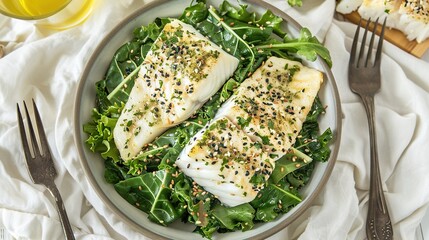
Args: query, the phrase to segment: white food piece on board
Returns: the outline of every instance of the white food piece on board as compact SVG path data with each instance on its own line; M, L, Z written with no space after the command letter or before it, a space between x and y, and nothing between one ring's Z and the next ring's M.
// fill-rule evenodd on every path
M167 129L180 123L187 119L209 99L212 95L216 93L225 82L233 73L238 65L239 60L230 55L196 31L193 27L173 18L164 28L145 58L129 97L114 129L114 139L122 159L127 160L137 156L145 145L151 142Z
M358 11L361 16L365 19L370 19L370 18L374 21L378 18L383 17L387 17L388 13L389 12L396 8L395 5L395 1L383 0L364 0Z
M341 12L339 13L347 14L352 12L358 9L361 4L362 4L363 0L342 0L337 4L336 9L336 11Z
M218 111L213 121L208 124L198 133L194 137L181 153L175 163L185 175L190 177L207 191L213 194L224 204L228 206L235 206L252 201L263 186L255 185L251 179L255 174L267 179L274 168L276 160L287 152L294 142L311 107L323 81L323 74L317 70L306 67L298 62L275 57L271 57L237 88L234 94Z
M427 39L429 36L429 0L421 0L423 1L415 0L410 0L408 4L402 3L397 11L398 15L398 20L394 27L404 32L409 40L415 40L420 43ZM421 5L416 5L419 3Z
M338 3L336 8L338 12L346 14L357 9L360 16L365 19L374 21L378 18L381 23L386 17L386 26L400 30L407 36L408 40L415 40L420 43L429 37L429 0L361 0L357 1L349 0L343 0Z
M175 163L183 172L206 190L214 195L224 204L228 206L236 206L253 200L263 186L263 181L260 185L252 183L251 179L258 175L267 180L274 168L274 160L268 153L263 151L259 142L252 141L247 135L227 118L219 118L212 121L199 132L194 137L181 153Z

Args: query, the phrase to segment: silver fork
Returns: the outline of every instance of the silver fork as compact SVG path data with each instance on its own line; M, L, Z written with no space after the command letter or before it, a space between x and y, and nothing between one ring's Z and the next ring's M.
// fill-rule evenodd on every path
M46 186L54 198L57 206L57 209L66 239L75 239L73 233L60 193L54 182L57 174L51 155L47 139L45 134L40 115L34 100L32 100L34 112L34 117L36 122L37 132L35 132L25 101L24 104L27 121L27 129L30 139L27 139L27 136L25 127L19 104L17 104L17 115L21 139L26 159L29 174L33 182L37 184L41 184ZM37 141L37 137L40 142L40 149L37 142Z
M378 25L378 19L376 20L369 44L368 50L365 57L365 46L370 20L367 22L358 56L356 53L358 43L359 33L362 23L361 19L355 33L350 56L348 77L351 90L361 97L364 106L367 114L369 128L370 142L370 177L369 206L366 227L366 231L368 239L392 239L393 235L393 231L389 214L385 200L380 177L375 126L374 119L374 96L379 90L381 86L381 77L380 72L381 56L386 20L384 20L376 52L375 59L372 58L373 47L376 29Z

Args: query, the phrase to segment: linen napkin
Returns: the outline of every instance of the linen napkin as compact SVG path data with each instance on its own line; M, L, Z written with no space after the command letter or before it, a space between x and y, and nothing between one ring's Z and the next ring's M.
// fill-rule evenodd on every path
M40 109L58 172L57 183L77 239L147 239L126 225L105 206L91 188L81 168L72 134L72 113L74 98L80 75L88 58L99 42L120 20L146 2L135 0L122 1L106 0L100 1L89 19L81 26L59 32L42 29L29 22L10 19L0 16L0 43L5 45L5 56L0 59L0 107L0 182L0 224L8 234L17 239L61 239L63 236L54 203L44 187L32 183L25 166L16 120L16 103L34 98ZM336 165L326 186L310 208L287 228L274 235L269 239L365 239L365 227L369 182L369 140L365 112L359 99L349 89L347 82L347 64L355 25L334 20L335 1L305 1L302 8L290 8L284 0L273 0L269 2L292 16L323 40L331 53L334 64L332 69L339 88L344 116L340 151ZM410 55L385 42L382 60L382 88L376 97L376 119L382 180L393 225L395 239L414 239L415 231L429 203L429 162L425 159L429 152L427 145L429 134L428 112L429 94L429 79L424 75L429 64Z

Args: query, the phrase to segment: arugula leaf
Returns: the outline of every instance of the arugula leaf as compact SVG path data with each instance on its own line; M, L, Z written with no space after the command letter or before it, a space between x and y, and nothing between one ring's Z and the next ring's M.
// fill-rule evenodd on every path
M302 5L302 0L287 0L289 5L293 7L294 6L296 6L301 7Z
M266 39L270 38L273 32L273 29L269 27L264 27L262 28L255 25L250 25L247 23L240 22L228 17L223 17L223 22L224 20L225 24L229 25L231 30L232 30L241 38L250 44L258 44L266 41Z
M236 8L228 2L225 1L220 5L219 10L222 15L227 16L235 20L238 20L244 23L251 24L253 28L255 27L260 28L261 26L267 28L272 28L276 34L282 37L286 34L284 32L281 28L281 24L284 20L282 18L275 15L270 11L268 9L258 20L256 13L247 11L247 5L240 5L239 8Z
M243 22L251 22L255 21L256 17L256 13L252 11L252 13L247 11L247 5L242 5L237 9L227 1L223 1L221 5L219 6L219 10L222 15L226 15L237 20L239 20Z
M259 20L255 20L253 23L260 26L269 27L273 28L273 32L277 34L278 36L283 37L287 34L282 30L281 25L281 24L283 21L283 19L273 14L271 11L267 10L261 17Z
M181 209L176 208L175 204L170 200L171 190L169 187L170 183L173 178L170 172L166 170L161 170L151 173L147 173L140 176L127 179L114 185L116 191L131 204L135 206L148 214L148 218L152 221L156 222L165 226L170 223L181 217L184 211Z
M305 58L310 61L315 61L318 55L325 60L328 65L332 68L332 62L330 54L327 48L322 45L315 36L312 36L311 32L306 28L302 28L300 32L300 37L295 39L290 38L286 35L283 42L274 42L263 45L255 46L256 49L265 51L269 51L278 50L294 53Z

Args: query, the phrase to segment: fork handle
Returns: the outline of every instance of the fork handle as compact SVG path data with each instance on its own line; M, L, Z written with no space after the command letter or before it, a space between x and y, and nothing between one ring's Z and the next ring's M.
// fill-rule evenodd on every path
M56 203L58 214L59 212L60 221L62 225L65 236L65 239L69 240L73 240L75 239L71 225L68 217L59 191L54 182L49 184L46 184L46 186L54 198Z
M362 98L368 118L369 131L370 137L370 180L369 199L369 203L366 227L367 238L371 240L380 239L384 239L386 240L393 239L393 234L391 222L385 199L381 181L378 157L376 136L374 116L374 97L371 95L362 96Z

